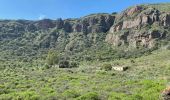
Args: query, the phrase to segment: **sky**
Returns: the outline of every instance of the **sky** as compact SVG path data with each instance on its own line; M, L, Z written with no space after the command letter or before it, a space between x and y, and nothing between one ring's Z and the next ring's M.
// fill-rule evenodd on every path
M54 19L61 18L65 19L66 18L76 18L84 16L89 14L96 13L106 13L119 12L127 8L127 7L139 4L154 3L163 3L170 2L170 0L0 0L0 19L18 19L37 20L47 18Z

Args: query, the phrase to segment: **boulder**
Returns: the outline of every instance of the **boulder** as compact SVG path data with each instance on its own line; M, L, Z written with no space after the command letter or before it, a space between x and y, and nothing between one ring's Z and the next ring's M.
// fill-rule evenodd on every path
M162 91L161 96L163 100L170 100L170 87L167 87L166 89Z

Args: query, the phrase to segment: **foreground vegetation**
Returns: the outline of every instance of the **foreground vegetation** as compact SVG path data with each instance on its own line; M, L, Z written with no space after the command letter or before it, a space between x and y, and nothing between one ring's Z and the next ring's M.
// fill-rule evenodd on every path
M42 66L32 67L24 67L24 63L22 67L17 67L13 68L9 67L3 68L0 71L0 100L59 100L108 100L158 100L160 96L160 92L165 88L169 81L170 65L170 50L159 50L152 52L152 54L147 56L143 56L138 58L124 59L117 60L105 62L82 62L79 68L70 68L64 69L53 67L46 69ZM107 64L112 64L121 66L125 65L130 67L128 70L123 72L119 72L112 70L100 70L101 65L105 65Z
M157 17L161 17L160 12L164 13L169 11L170 5L169 3L165 4L157 4L141 5L141 7L136 7L129 11L128 9L117 15L116 13L110 14L94 14L78 19L66 19L64 20L60 19L54 20L46 19L38 21L18 20L1 20L0 23L0 100L156 100L160 99L160 95L162 90L169 85L170 77L170 42L169 13L165 17L163 13L161 22L156 21ZM141 16L150 16L146 24L147 25L139 25L135 28L122 29L112 33L113 38L106 41L110 29L115 25L122 26L122 23L138 18L138 14L142 20ZM117 71L113 70L113 66L123 67L129 68L125 71ZM112 44L117 43L115 40L113 35L120 37L118 45L114 47ZM125 15L129 12L135 12L130 16ZM148 21L153 19L153 23ZM131 47L130 44L136 44Z

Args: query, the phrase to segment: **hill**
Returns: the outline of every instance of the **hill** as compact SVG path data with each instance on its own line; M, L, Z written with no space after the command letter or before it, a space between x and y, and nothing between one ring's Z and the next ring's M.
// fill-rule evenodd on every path
M28 20L0 20L0 80L0 100L70 100L146 100L156 100L160 98L160 93L166 86L169 82L170 60L170 12L169 3L163 4L147 4L130 7L120 13L111 13L113 14L101 13L88 15L80 18L72 19L55 19L57 20L46 19L34 21ZM128 68L126 71L116 71L112 69L116 66L120 67L124 66Z

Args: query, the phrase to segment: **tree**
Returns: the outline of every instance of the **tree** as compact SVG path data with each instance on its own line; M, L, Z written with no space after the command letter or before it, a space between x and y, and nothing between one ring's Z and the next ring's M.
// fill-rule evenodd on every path
M50 65L54 65L59 63L60 58L60 54L57 52L53 50L50 50L48 53L46 60L47 64Z

